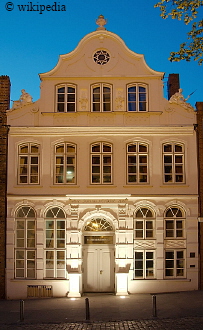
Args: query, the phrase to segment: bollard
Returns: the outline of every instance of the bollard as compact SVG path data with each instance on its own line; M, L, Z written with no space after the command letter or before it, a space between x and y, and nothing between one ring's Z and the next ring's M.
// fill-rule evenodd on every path
M87 298L85 298L86 313L86 320L90 320L90 314L89 303L89 299Z
M20 300L20 320L21 322L24 321L24 300Z
M152 297L153 311L153 317L157 317L157 312L156 299L156 295L153 295Z

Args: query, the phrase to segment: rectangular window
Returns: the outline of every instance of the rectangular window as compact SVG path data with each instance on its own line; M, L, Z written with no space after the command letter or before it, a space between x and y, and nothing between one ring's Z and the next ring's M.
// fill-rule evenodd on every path
M166 238L183 238L184 222L183 220L176 220L170 219L165 221L166 229Z
M164 144L163 147L163 154L164 174L164 183L184 183L185 181L184 166L184 146L180 144L172 143L168 144Z
M55 184L76 184L76 145L68 143L62 143L64 144L56 145L55 148Z
M65 278L66 276L65 250L46 250L46 262L45 277L50 278Z
M127 184L143 184L148 183L148 146L149 145L138 142L137 143L129 144L127 146Z
M154 238L154 221L152 220L137 220L136 218L135 223L135 239L149 239Z
M21 145L19 146L18 157L18 183L21 184L39 184L39 146L29 143L27 144Z
M76 87L73 85L66 85L65 83L65 85L57 87L57 112L75 112L76 110Z
M101 142L95 144L91 146L91 183L94 184L111 184L112 182L112 147L110 144L106 144L106 143Z
M92 111L95 112L110 112L112 107L111 104L112 103L111 98L111 86L106 84L100 83L102 84L93 85L92 88Z
M165 251L165 277L175 278L184 277L185 275L185 262L184 251L182 250L168 250L170 251Z
M147 87L148 86L137 83L134 84L129 86L128 89L128 111L135 112L143 112L147 111Z
M154 251L135 251L135 268L134 266L135 272L135 278L140 278L147 279L154 278Z

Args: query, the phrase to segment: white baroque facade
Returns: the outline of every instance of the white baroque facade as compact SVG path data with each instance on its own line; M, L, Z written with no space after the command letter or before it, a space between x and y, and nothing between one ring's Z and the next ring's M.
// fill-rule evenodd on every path
M196 120L194 108L185 106L185 100L179 102L167 101L163 96L163 73L155 71L148 67L143 56L130 51L118 36L106 30L101 16L99 28L82 39L76 49L68 54L60 56L59 62L53 70L40 75L41 83L41 95L39 101L33 102L31 96L23 90L19 101L15 101L12 109L7 111L9 124L8 179L7 249L7 299L16 299L37 296L77 297L86 292L112 292L118 295L126 295L130 293L150 293L198 289L198 203L196 138L194 128Z

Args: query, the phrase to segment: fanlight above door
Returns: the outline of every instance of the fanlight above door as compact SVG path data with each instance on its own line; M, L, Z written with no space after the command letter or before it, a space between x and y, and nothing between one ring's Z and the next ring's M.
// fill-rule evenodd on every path
M104 219L100 218L96 218L94 219L93 219L87 223L84 229L84 231L95 231L93 232L102 231L113 231L113 228L109 222Z

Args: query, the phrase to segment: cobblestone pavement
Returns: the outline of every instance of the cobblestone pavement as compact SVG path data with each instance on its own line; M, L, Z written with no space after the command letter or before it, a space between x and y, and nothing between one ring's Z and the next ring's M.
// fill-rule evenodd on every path
M155 329L164 330L203 330L203 317L192 317L190 318L168 319L154 319L144 320L126 321L105 322L72 323L48 324L25 324L22 322L18 324L1 325L1 330L16 330L20 329L25 330L71 330L83 330L81 329L88 330L129 330L133 329L142 330L151 330Z

